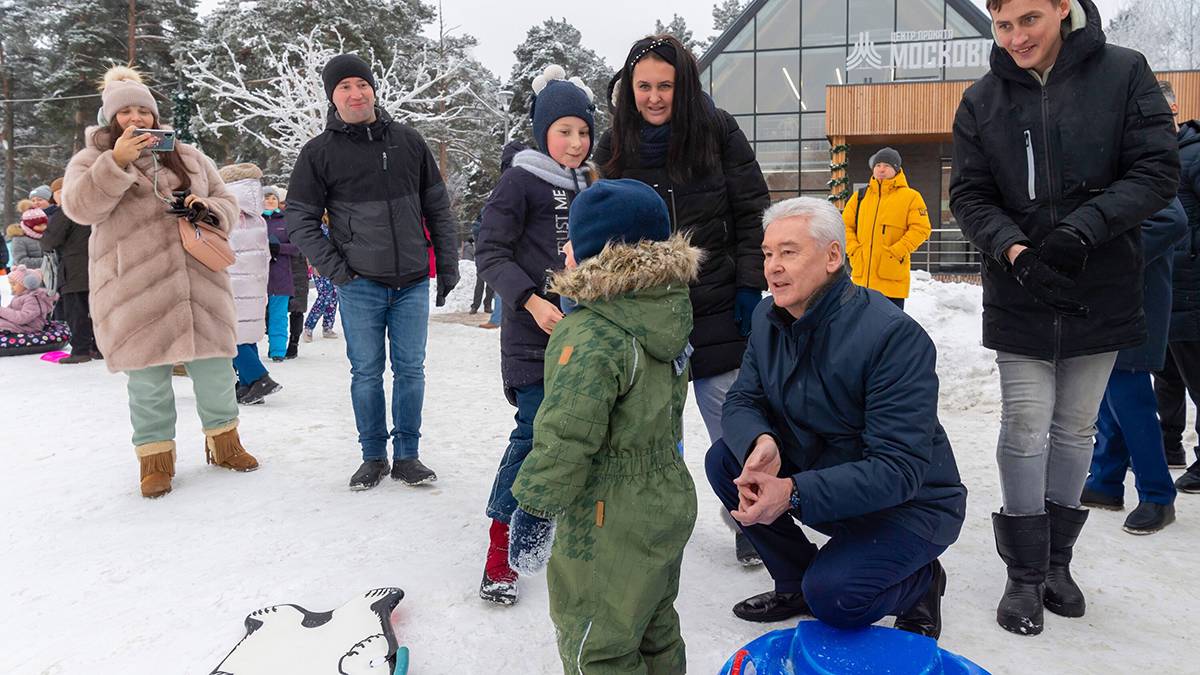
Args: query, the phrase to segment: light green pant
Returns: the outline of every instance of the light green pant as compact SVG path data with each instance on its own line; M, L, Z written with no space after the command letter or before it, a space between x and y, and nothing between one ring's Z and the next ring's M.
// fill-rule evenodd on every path
M129 372L127 386L133 434L132 441L135 447L149 443L174 440L177 416L172 383L172 365L162 365ZM198 360L184 364L192 381L197 410L204 429L214 429L228 424L238 418L238 408L235 392L235 377L230 358L223 357Z

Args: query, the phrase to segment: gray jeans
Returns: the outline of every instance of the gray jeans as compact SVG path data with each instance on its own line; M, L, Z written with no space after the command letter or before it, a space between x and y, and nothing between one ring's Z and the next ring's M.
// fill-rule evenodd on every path
M1116 358L1114 352L1051 361L998 351L996 359L1001 381L1002 409L997 454L1004 511L1008 515L1036 515L1044 512L1046 499L1065 506L1078 507L1093 453L1093 440L1099 407Z

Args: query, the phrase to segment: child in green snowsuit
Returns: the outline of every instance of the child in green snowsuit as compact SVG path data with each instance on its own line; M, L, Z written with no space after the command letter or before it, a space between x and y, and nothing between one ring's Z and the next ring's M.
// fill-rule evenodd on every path
M534 445L512 487L519 506L510 524L510 565L525 574L547 564L551 614L565 673L684 673L684 646L674 606L683 551L696 519L696 499L692 480L678 450L688 377L688 338L693 324L687 284L697 275L701 253L682 236L671 236L667 207L655 191L641 181L627 180L602 180L576 198L569 212L569 269L556 277L553 290L579 304L556 327L545 353L545 398L534 422Z

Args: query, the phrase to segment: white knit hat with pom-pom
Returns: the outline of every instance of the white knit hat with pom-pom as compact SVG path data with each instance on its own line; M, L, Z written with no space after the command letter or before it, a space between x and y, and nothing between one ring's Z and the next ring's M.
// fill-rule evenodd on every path
M105 120L111 121L122 108L135 105L146 107L152 111L156 119L160 118L157 104L148 87L143 83L141 74L135 69L124 66L116 66L106 71L101 89L102 104L101 113Z

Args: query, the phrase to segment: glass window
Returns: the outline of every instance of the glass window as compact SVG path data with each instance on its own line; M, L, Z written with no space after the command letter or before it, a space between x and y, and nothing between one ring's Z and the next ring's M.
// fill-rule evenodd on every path
M739 54L721 54L714 59L712 66L712 95L717 105L732 114L753 113L754 91L754 53L741 53Z
M702 86L703 91L711 95L710 69L707 68L700 73L700 79Z
M824 113L806 113L801 116L801 138L825 139L827 135L826 132L826 121Z
M756 112L763 113L796 112L800 111L799 98L800 74L800 50L777 52L761 52L757 53L756 78Z
M795 141L789 142L760 142L756 144L756 156L769 190L790 190L794 194L799 187L797 170L799 149L799 143Z
M847 80L849 84L872 83L884 83L892 81L892 45L887 43L871 43L873 47L866 47L861 43L851 46L846 65Z
M801 26L803 36L802 43L805 47L835 44L846 44L846 0L804 0L803 5L803 20Z
M771 203L775 203L787 199L793 198L797 196L796 190L790 190L788 191L773 191L769 193Z
M891 34L894 30L895 8L894 0L849 0L849 33L851 42L860 42L861 33L865 32L870 39L876 42L887 42L891 40ZM903 0L906 5L912 0Z
M743 28L731 41L727 46L724 51L750 50L754 48L754 37L755 21L752 17L747 24Z
M830 142L823 140L801 142L800 159L800 188L804 190L821 190L828 191L828 182L831 176L830 163Z
M757 29L757 49L796 48L800 46L800 0L770 0L771 1L756 14Z
M945 76L946 79L976 79L986 73L989 69L989 58L995 42L989 39L973 38L962 40L955 40L951 42L952 62L962 64L957 67L947 67Z
M980 37L991 38L990 32L985 33L981 32L973 25L959 14L953 7L946 7L946 28L952 30L954 38L973 37Z
M749 141L755 141L755 116L751 115L738 115L734 117L736 123L741 131L742 131Z
M846 65L846 51L844 47L808 49L803 51L802 62L801 111L816 112L825 110L825 86L831 84L844 84L843 69Z
M934 31L943 29L945 0L900 0L903 4L903 11L896 16L896 31Z
M795 140L799 138L800 126L799 116L794 114L787 114L783 115L756 115L756 140Z

